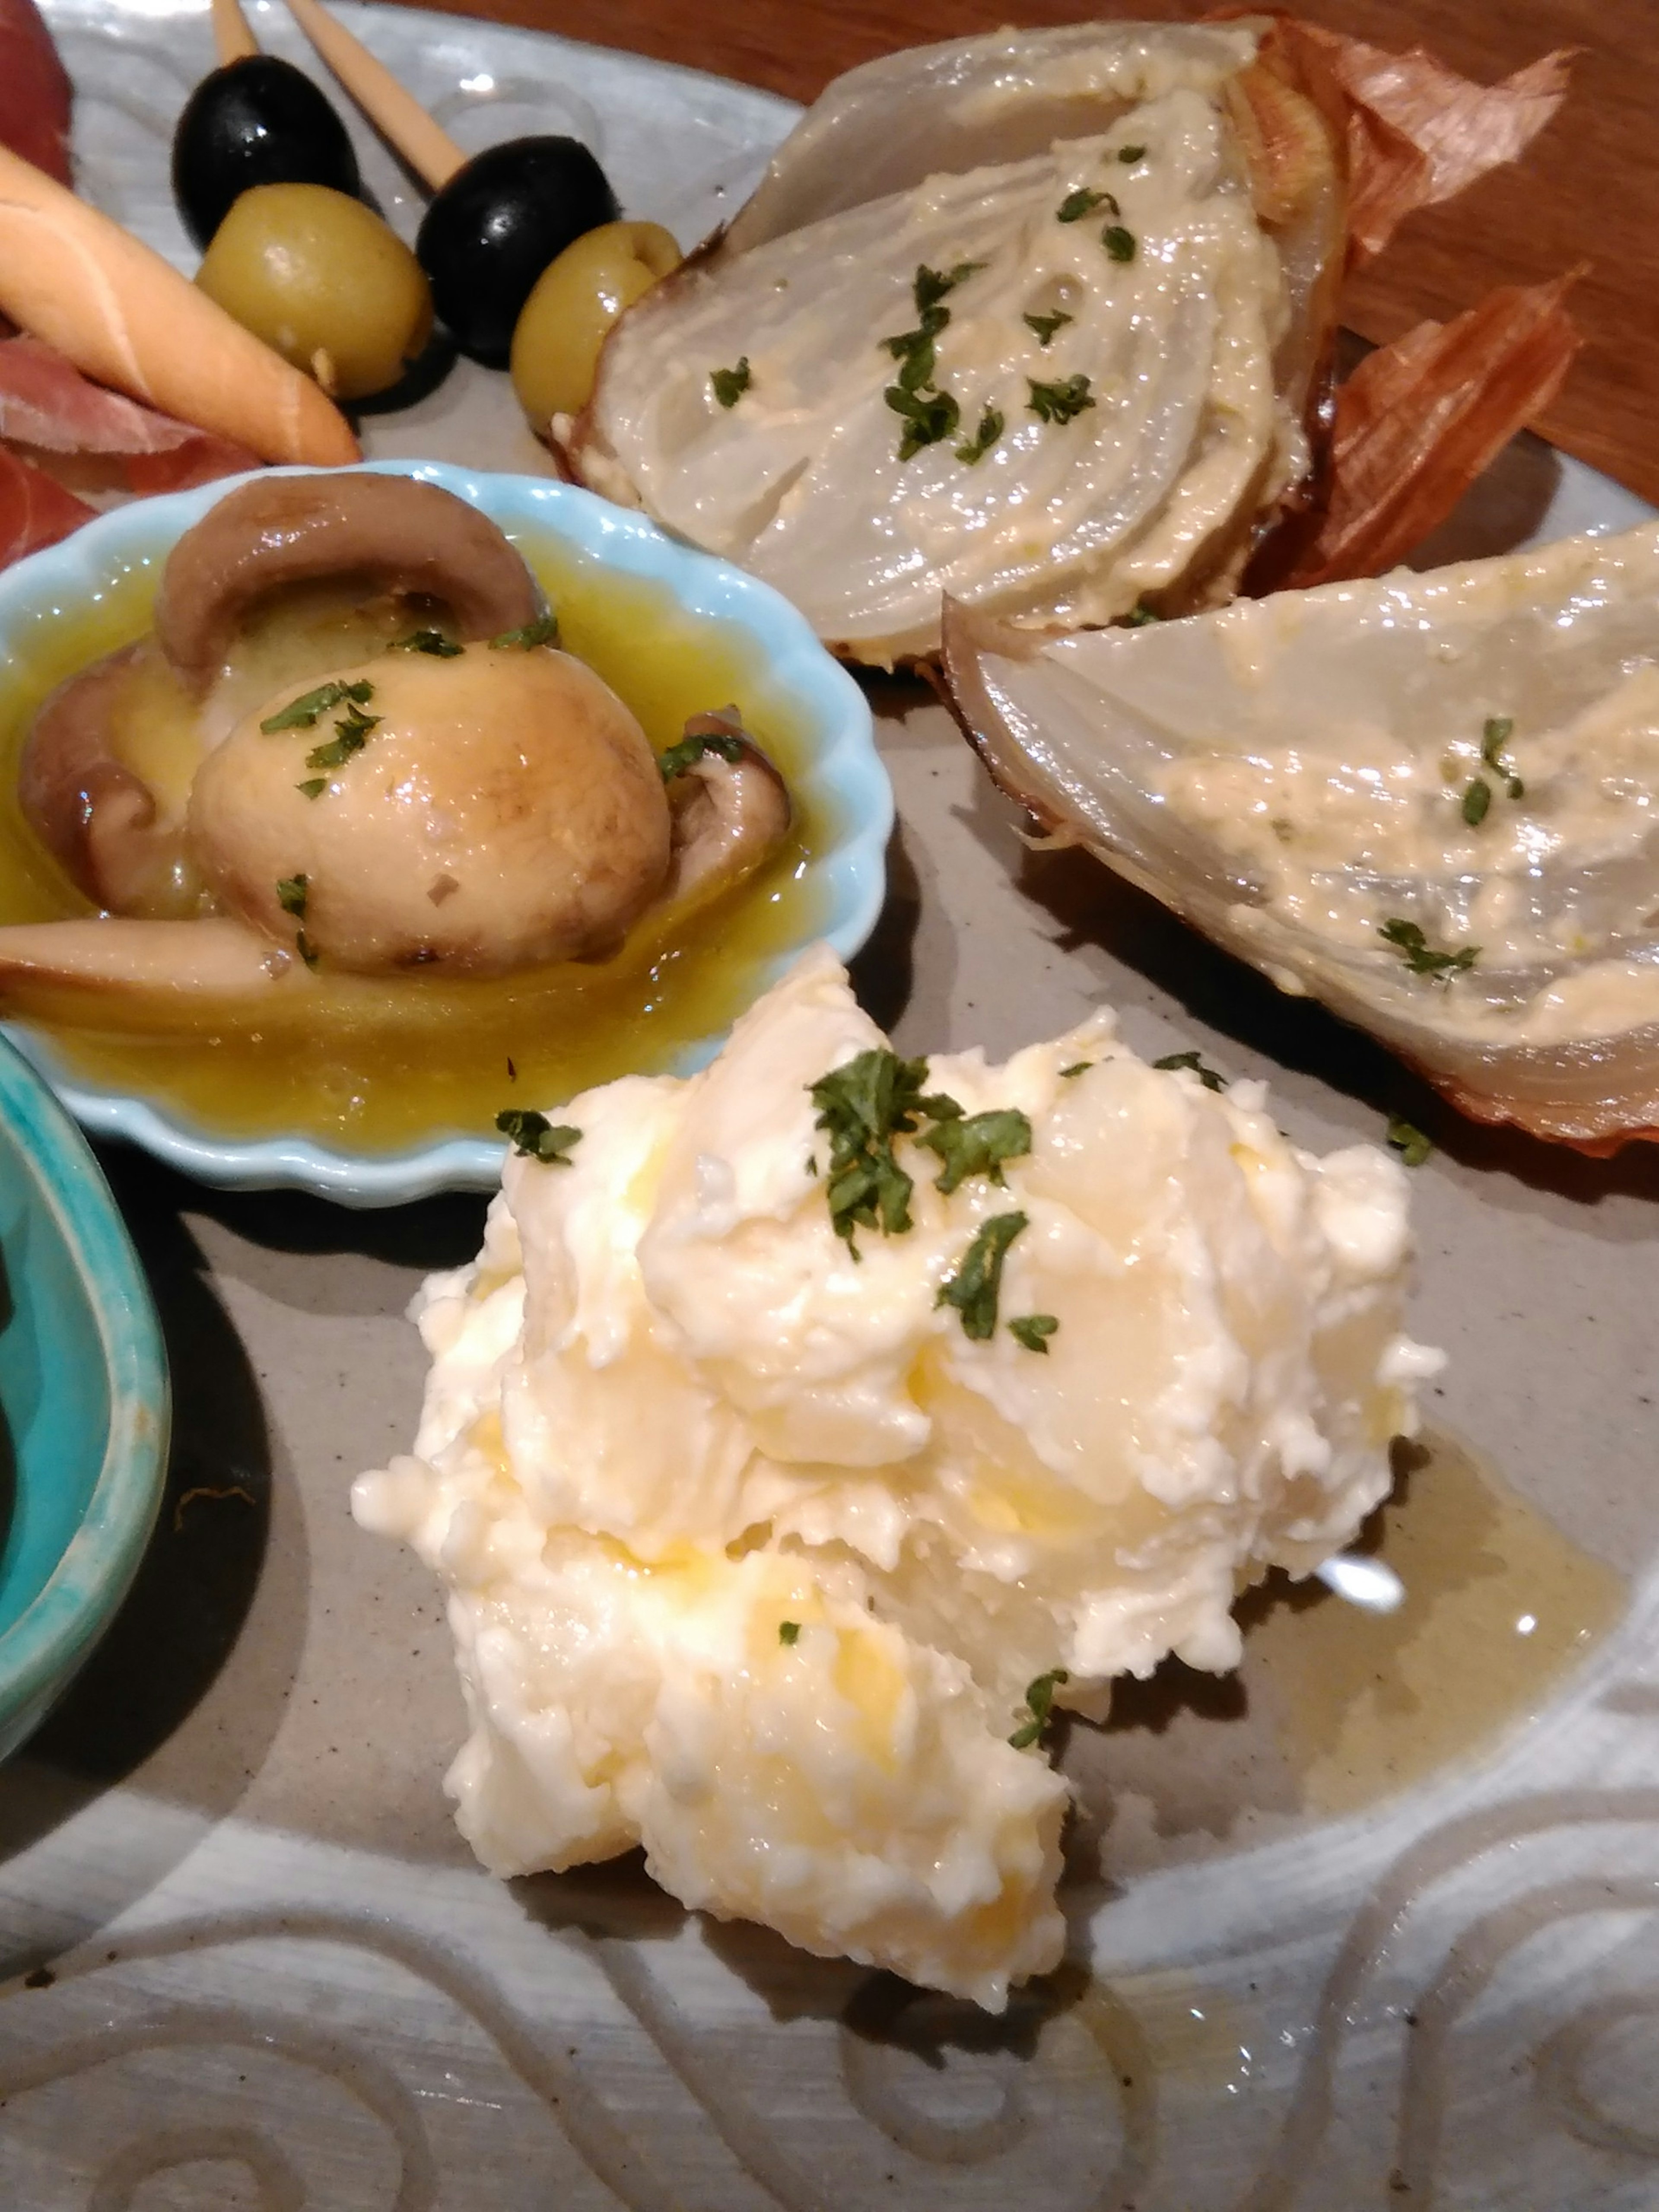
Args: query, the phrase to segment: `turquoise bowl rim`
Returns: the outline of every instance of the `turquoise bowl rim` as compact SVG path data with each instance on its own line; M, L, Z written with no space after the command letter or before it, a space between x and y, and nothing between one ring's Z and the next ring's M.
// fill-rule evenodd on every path
M100 1467L77 1527L44 1586L0 1639L0 1756L35 1725L89 1654L127 1594L154 1527L164 1487L170 1425L170 1391L166 1354L151 1294L108 1184L84 1138L24 1056L0 1040L0 1115L28 1158L37 1202L47 1207L95 1316L109 1385L110 1423ZM12 1291L20 1303L28 1296L27 1281L15 1281Z
M809 942L824 941L847 960L872 932L885 894L885 851L895 814L891 786L878 751L870 708L856 682L824 648L803 616L775 590L732 565L671 537L642 515L552 478L482 471L433 461L383 460L356 465L372 472L408 475L441 486L483 511L509 532L532 521L618 572L664 583L684 611L746 632L769 661L773 678L807 709L813 732L813 777L843 832L813 866L829 896L821 927L759 968L755 994L771 985ZM88 1131L130 1141L199 1182L226 1189L302 1188L356 1208L397 1205L447 1189L494 1189L499 1181L504 1146L480 1138L448 1138L391 1154L353 1153L297 1135L226 1139L139 1097L87 1085L72 1073L55 1050L49 1033L18 1022L0 1026ZM160 563L180 534L247 477L132 502L94 520L67 538L0 573L0 662L24 626L56 618L64 605L86 600L113 571ZM714 1056L726 1031L691 1042L672 1062L672 1073L687 1075ZM258 471L259 477L315 471Z

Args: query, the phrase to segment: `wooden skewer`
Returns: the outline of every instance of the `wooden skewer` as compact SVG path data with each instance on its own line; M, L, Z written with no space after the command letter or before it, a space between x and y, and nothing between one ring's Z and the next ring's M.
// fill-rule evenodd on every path
M347 92L403 158L434 191L441 188L469 158L374 55L331 16L319 0L286 0L291 14Z
M220 67L258 54L260 50L236 0L211 0L211 19L217 58Z

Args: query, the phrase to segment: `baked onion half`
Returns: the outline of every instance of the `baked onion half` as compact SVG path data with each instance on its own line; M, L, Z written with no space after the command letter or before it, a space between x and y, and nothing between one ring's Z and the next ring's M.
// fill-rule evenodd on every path
M554 442L571 474L760 575L793 599L835 650L878 665L937 652L943 595L1024 628L1073 631L1152 608L1167 615L1226 602L1281 519L1299 526L1274 582L1310 551L1328 488L1329 368L1340 283L1348 265L1379 248L1403 215L1519 151L1559 100L1563 70L1555 58L1488 92L1417 56L1391 57L1280 18L1189 24L1091 24L977 37L889 56L838 79L803 119L732 227L629 310L610 335L588 407L553 424ZM1415 535L1450 508L1469 479L1428 439L1412 461L1436 495L1410 516ZM1492 451L1540 401L1538 374L1520 392L1513 377L1480 426ZM1421 378L1409 374L1389 405L1422 422Z
M946 610L944 665L956 711L995 780L1048 830L1068 836L1288 991L1310 994L1396 1051L1468 1115L1600 1152L1659 1132L1659 524L1436 571L1286 592L1172 623L1042 641L959 605Z

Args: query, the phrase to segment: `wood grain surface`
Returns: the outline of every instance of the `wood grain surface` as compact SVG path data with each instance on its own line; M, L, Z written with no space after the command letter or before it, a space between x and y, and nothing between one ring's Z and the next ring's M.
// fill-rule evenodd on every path
M1587 343L1559 400L1537 427L1555 441L1659 503L1659 0L1303 0L1302 14L1394 50L1420 43L1468 75L1489 82L1555 46L1577 47L1571 95L1522 165L1492 173L1456 200L1414 217L1344 303L1345 319L1365 337L1387 341L1425 316L1444 319L1498 283L1537 281L1582 261L1590 264L1574 295L1573 313ZM697 8L667 0L443 0L451 10L509 21L694 66L810 101L836 74L885 51L998 27L1014 19L1034 25L1130 12L1050 0L718 0ZM1144 0L1132 10L1139 19L1194 16L1206 10L1173 0Z

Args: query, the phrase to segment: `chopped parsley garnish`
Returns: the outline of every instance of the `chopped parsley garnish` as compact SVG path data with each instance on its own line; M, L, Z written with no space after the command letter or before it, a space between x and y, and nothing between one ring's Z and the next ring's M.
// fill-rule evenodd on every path
M956 1102L940 1098L929 1099L927 1108L934 1117L933 1124L918 1139L919 1146L936 1152L944 1167L934 1186L942 1194L950 1195L970 1176L981 1175L999 1187L1004 1186L1001 1162L1027 1155L1031 1149L1032 1132L1029 1118L1019 1109L993 1109L964 1117ZM948 1103L956 1109L950 1115L941 1114L940 1108Z
M403 638L393 641L391 650L414 652L438 658L460 657L465 648L435 629L425 628L417 629Z
M934 270L923 264L918 265L913 283L913 294L918 315L924 315L951 290L985 266L982 262L965 262L956 264L948 273Z
M1484 779L1475 777L1464 793L1461 807L1462 819L1470 827L1478 827L1489 811L1492 796L1491 787Z
M313 968L318 964L319 954L309 940L302 927L296 931L295 950L307 968Z
M988 405L985 409L974 437L956 448L957 459L971 466L983 457L1000 441L1005 428L1005 418L1001 412Z
M1036 337L1041 345L1046 349L1059 329L1075 319L1067 311L1055 310L1045 314L1026 313L1022 319Z
M1120 210L1111 193L1084 186L1078 188L1068 194L1055 213L1059 222L1068 224L1082 220L1100 206L1106 204L1114 216Z
M1133 234L1120 224L1115 223L1106 227L1102 234L1102 240L1110 258L1116 262L1125 264L1133 261L1137 250L1137 242Z
M1081 1060L1072 1064L1058 1072L1061 1079L1075 1079L1089 1070L1095 1064L1086 1060Z
M960 410L957 400L947 392L916 393L897 385L887 387L884 395L886 404L906 419L897 453L899 460L907 460L924 447L952 437L960 424Z
M550 610L529 623L517 629L499 634L489 640L491 649L533 649L539 647L556 645L559 633L556 615Z
M372 728L377 726L380 717L364 715L356 703L348 705L346 714L334 723L336 738L313 748L306 757L306 766L314 770L332 770L342 766L363 748Z
M373 696L373 684L368 679L353 683L329 682L294 700L288 707L261 721L261 732L275 733L289 729L311 727L330 709L343 703L361 704Z
M1400 1153L1405 1165L1413 1168L1421 1165L1434 1150L1431 1139L1413 1125L1397 1114L1390 1116L1386 1133L1386 1143Z
M1164 617L1143 604L1139 603L1121 618L1122 626L1140 627L1161 623Z
M734 733L707 732L684 737L659 757L659 765L665 784L690 770L711 750L730 763L735 764L742 759L744 748L742 738Z
M517 1154L534 1158L546 1164L571 1165L568 1154L583 1133L577 1127L551 1124L545 1115L533 1109L507 1109L496 1115L495 1127L512 1141Z
M965 1335L973 1340L986 1341L994 1336L1002 1266L1011 1243L1028 1224L1027 1214L1016 1211L987 1218L975 1233L956 1273L940 1286L935 1304L951 1306L958 1312Z
M308 887L308 876L302 872L290 878L278 880L276 887L278 903L282 910L297 920L302 920L306 913Z
M910 1229L909 1201L914 1181L894 1160L894 1137L915 1130L928 1068L927 1060L902 1060L889 1048L869 1048L809 1086L818 1115L814 1126L829 1133L830 1149L826 1194L833 1227L858 1259L854 1232L860 1225L891 1236Z
M1116 156L1119 161L1126 165L1131 165L1143 159L1147 150L1144 145L1121 147Z
M740 357L735 367L731 368L718 368L711 372L709 381L714 398L723 410L733 407L742 394L750 388L752 380L750 363L747 356Z
M1011 1747L1022 1750L1036 1743L1050 1717L1056 1688L1070 1680L1066 1668L1055 1668L1035 1679L1028 1686L1025 1695L1025 1707L1030 1717L1014 1729L1008 1739Z
M1010 1332L1023 1346L1031 1352L1047 1356L1048 1349L1047 1340L1057 1331L1060 1323L1055 1316L1044 1314L1035 1314L1010 1320L1007 1325Z
M1524 783L1516 774L1510 763L1503 757L1503 750L1514 731L1513 717L1488 717L1484 724L1481 757L1484 763L1505 781L1508 795L1513 801L1524 797Z
M1027 379L1030 392L1029 410L1047 423L1062 425L1097 403L1089 393L1090 378L1085 374L1077 374L1062 382L1042 382Z
M1396 916L1379 926L1378 935L1401 952L1411 973L1449 982L1452 975L1471 969L1478 957L1480 947L1467 946L1455 951L1439 951L1430 946L1419 925Z
M1152 1062L1155 1070L1164 1071L1189 1070L1196 1074L1206 1089L1220 1093L1226 1086L1226 1079L1203 1062L1198 1050L1188 1050L1169 1054Z
M797 1644L801 1632L801 1624L793 1621L786 1620L779 1622L779 1644L787 1646L793 1646Z
M317 776L301 781L295 786L296 789L308 799L315 800L327 788L328 780L325 776Z

